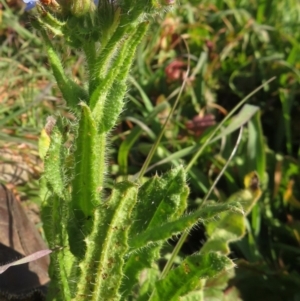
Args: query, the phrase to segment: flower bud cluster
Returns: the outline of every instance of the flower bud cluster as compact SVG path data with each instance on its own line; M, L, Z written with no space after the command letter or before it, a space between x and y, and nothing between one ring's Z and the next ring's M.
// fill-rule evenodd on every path
M132 31L142 23L149 20L149 16L162 13L173 4L175 0L22 0L26 5L26 11L36 7L39 14L36 19L36 26L43 30L50 32L56 36L64 36L68 45L77 49L84 49L90 43L97 43L103 46L112 38L119 42Z
M32 9L38 5L44 6L43 7L55 12L61 11L65 12L68 11L72 13L73 15L78 16L82 15L87 12L94 9L98 4L99 0L93 0L95 1L89 0L62 0L58 1L54 0L23 0L23 1L26 5L25 10L27 11Z

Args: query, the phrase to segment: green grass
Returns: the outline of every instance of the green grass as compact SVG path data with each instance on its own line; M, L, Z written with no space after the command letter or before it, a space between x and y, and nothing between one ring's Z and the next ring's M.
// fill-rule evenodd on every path
M158 18L147 38L139 48L134 66L127 98L128 104L120 119L120 123L113 133L109 166L113 176L112 181L138 173L161 129L164 121L180 90L184 73L190 60L190 75L173 116L167 125L166 131L145 175L160 173L182 163L188 165L194 154L205 142L213 129L213 122L207 127L197 123L192 130L187 125L197 114L203 123L209 114L215 117L216 126L241 99L272 77L277 78L253 96L248 103L261 108L246 125L237 154L229 166L211 198L221 201L240 188L245 174L255 168L262 180L263 196L249 218L248 235L241 241L232 245L232 257L237 259L236 275L228 283L228 289L236 287L241 291L241 300L297 300L299 283L300 207L299 177L300 105L299 99L300 51L300 4L297 0L249 1L182 1L163 18ZM49 70L45 51L40 38L29 25L28 16L17 6L9 7L1 0L0 21L0 142L1 149L10 148L18 152L25 160L28 153L35 155L37 151L37 139L48 115L63 114L72 118L72 114L65 111L63 102ZM190 199L190 208L197 208L214 180L226 162L234 146L237 134L234 130L250 119L243 111L238 118L231 119L225 125L225 133L206 147L189 171ZM84 62L75 59L71 52L64 60L65 67L80 80L84 77L81 67ZM37 180L30 180L17 187L22 196L37 199L38 185ZM199 241L204 238L203 228L193 233L183 250L200 250ZM26 148L16 148L21 143L26 143ZM66 47L58 41L56 47Z

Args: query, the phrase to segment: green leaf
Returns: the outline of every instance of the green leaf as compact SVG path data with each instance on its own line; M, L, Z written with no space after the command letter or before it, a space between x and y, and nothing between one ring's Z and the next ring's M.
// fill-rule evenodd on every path
M233 203L213 205L208 205L188 215L179 218L173 221L165 223L161 225L156 227L152 227L141 233L130 240L130 247L134 249L140 248L152 243L156 242L170 238L174 235L178 235L185 230L189 229L201 222L203 223L205 220L210 219L219 214L225 211L229 211L231 215L235 214L243 219L243 212L242 208L238 202Z
M162 243L158 243L160 244L153 245L138 251L139 252L134 252L130 254L128 259L126 262L124 269L124 276L122 282L122 300L126 300L127 296L132 292L132 288L137 284L140 272L147 268L152 269L155 267L155 263L160 257L160 250L162 246Z
M136 238L138 233L144 233L147 229L151 229L161 225L167 220L171 221L182 215L187 205L187 198L189 191L185 181L186 181L184 169L181 166L172 170L160 177L156 176L143 184L138 193L138 202L134 210L133 217L133 224L130 231L129 242L131 247L131 240ZM152 265L160 256L159 252L162 246L162 241L137 252L131 252L126 262L125 268L124 270L125 274L123 278L123 288L124 286L122 297L124 301L127 295L132 292L132 287L137 283L139 274L143 269L152 267Z
M176 268L169 272L169 274L163 279L157 282L155 291L151 301L179 301L181 296L183 296L197 288L199 284L200 279L205 279L214 277L223 271L233 268L234 266L233 262L226 256L211 252L203 255L196 254L188 257Z
M246 228L245 219L242 215L233 212L227 211L229 212L222 213L217 221L213 221L207 224L206 227L207 234L209 238L208 239L201 249L201 253L207 253L212 251L216 251L221 252L224 254L228 254L230 252L229 245L230 242L237 241L245 235ZM250 212L252 208L259 198L261 194L261 191L259 187L258 177L256 173L253 172L245 176L245 189L241 190L229 197L226 203L231 204L234 202L239 202L241 205L246 216Z
M161 178L156 175L141 186L138 195L138 202L134 212L134 221L131 230L131 238L147 229L153 228L162 224L167 220L172 220L174 216L182 215L187 205L186 198L182 198L182 195L188 196L187 195L186 174L182 166L174 169L163 175Z
M250 121L253 116L259 111L259 107L247 104L242 107L242 108L237 115L232 118L229 124L219 135L212 139L211 144L219 139L224 137L240 128L242 126L249 121Z
M204 298L203 294L203 290L196 290L198 291L193 291L186 295L180 298L180 301L201 301L205 300L202 298Z
M86 246L84 239L91 232L93 220L94 210L100 203L101 198L101 194L105 169L104 165L105 151L105 135L97 132L96 124L91 115L91 111L85 103L81 103L81 115L79 123L78 134L75 141L76 148L74 154L75 165L74 172L74 176L72 182L72 202L70 203L71 211L71 215L68 224L68 228L70 249L75 256L79 258L83 258Z
M76 259L70 251L69 248L63 248L68 245L68 234L66 228L68 222L69 214L66 200L59 198L55 193L49 194L47 198L43 203L42 210L43 227L50 247L53 248L62 247L62 249L51 254L51 261L49 269L49 275L52 281L51 281L49 289L49 298L53 297L58 288L61 292L61 295L57 300L69 301L74 296L75 290L75 284L72 272L72 267L78 265Z
M146 108L147 112L150 113L154 110L152 102L146 93L140 85L134 78L135 77L129 76L129 80L135 87L139 92L143 103L145 108Z
M86 218L91 216L95 207L100 204L100 199L99 197L102 187L99 186L103 177L104 167L99 165L99 161L97 158L105 155L100 151L103 149L101 135L98 134L95 122L92 117L90 109L85 103L81 103L81 115L79 123L78 135L76 139L75 162L75 167L74 178L72 182L73 191L72 192L72 206L76 216L82 213L81 218L84 217Z
M247 160L246 158L247 166L247 173L251 172L252 170L256 170L258 174L261 181L264 182L265 173L266 169L266 156L265 143L260 119L261 115L258 111L248 123L248 130L249 134L247 146Z
M110 90L109 94L105 102L105 104L103 110L103 117L102 121L103 129L104 132L109 132L116 123L119 116L123 108L124 102L124 96L126 92L127 86L125 81L121 81L119 82L115 82L112 86Z
M87 244L87 250L85 259L80 265L82 272L78 287L78 296L85 296L90 300L119 300L120 297L118 291L123 274L124 256L127 251L128 247L127 243L129 230L132 220L131 212L137 200L137 186L129 182L121 182L116 185L109 199L98 207L95 212L93 231L85 240Z
M66 183L64 172L62 168L65 158L63 142L63 137L57 126L55 126L51 135L51 140L49 148L44 159L44 176L46 180L51 187L54 193L58 195L59 197L64 198L66 193L64 192L66 191L65 186L65 181Z
M114 60L110 63L108 72L105 74L100 74L99 82L92 94L90 100L90 107L94 119L100 132L107 132L112 126L110 118L115 121L119 115L123 106L123 100L126 89L126 79L132 63L136 48L144 35L148 27L148 23L142 23L124 39L120 42L118 51L115 55ZM113 98L117 96L117 100ZM122 31L124 29L117 29ZM118 81L120 85L117 84Z
M213 278L205 280L203 283L203 299L206 301L212 301L221 300L223 301L228 300L228 301L232 300L236 301L240 300L238 298L232 299L226 299L229 294L229 292L225 289L228 287L228 283L235 275L235 271L236 270L232 269L230 270L224 271ZM233 290L232 286L229 291Z
M137 301L148 301L149 299L149 292L151 292L154 290L156 281L159 279L160 272L158 267L154 265L152 265L152 267L143 271L142 276L140 281L141 283L139 291L139 295L137 299Z

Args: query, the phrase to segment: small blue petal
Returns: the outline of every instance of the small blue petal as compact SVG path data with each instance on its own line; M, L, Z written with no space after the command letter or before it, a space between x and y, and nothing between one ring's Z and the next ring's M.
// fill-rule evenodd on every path
M36 2L31 2L27 4L25 10L26 11L30 10L36 6Z
M27 11L35 7L36 5L37 0L24 0L22 1L26 4L25 11Z

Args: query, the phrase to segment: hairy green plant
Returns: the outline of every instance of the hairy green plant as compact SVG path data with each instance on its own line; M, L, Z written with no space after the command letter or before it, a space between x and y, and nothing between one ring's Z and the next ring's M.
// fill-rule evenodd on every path
M108 197L114 181L124 179L139 172L141 164L158 136L162 127L162 123L180 89L177 85L181 80L171 77L178 70L181 75L185 72L185 63L191 58L189 82L185 87L175 112L145 174L150 175L155 170L160 175L170 168L189 161L199 149L202 153L191 165L186 176L190 190L188 215L198 207L235 145L235 130L244 125L243 136L237 152L210 198L222 202L241 188L243 176L252 170L256 170L262 182L263 195L261 200L254 208L246 221L247 233L241 240L230 242L230 255L237 267L207 280L192 292L185 295L182 300L265 300L291 300L299 298L299 263L296 259L299 253L299 170L299 154L297 110L299 106L297 85L299 77L299 1L292 0L256 1L217 1L181 0L179 5L162 19L150 17L148 21L157 19L157 24L137 51L136 62L130 72L138 80L130 79L126 107L120 119L120 125L110 132L106 152L108 161L103 192ZM36 153L36 137L41 129L47 114L58 116L60 111L64 113L63 99L52 84L47 85L51 71L46 62L46 51L41 38L28 22L28 17L15 2L0 0L1 26L0 68L1 75L1 144L6 148L6 142L29 143L33 149L21 149L16 143L14 151L26 157L29 151ZM120 289L121 298L131 300L148 300L154 289L154 284L161 276L161 269L173 250L172 244L160 242L153 235L153 244L160 244L157 257L152 257L151 244L124 255L123 277ZM260 107L262 111L249 116L250 109L247 105L235 116L229 119L219 133L210 140L214 127L195 137L195 132L186 130L186 122L196 115L202 117L211 114L218 118L232 108L237 101L260 83L277 74L277 82L265 86L261 92L250 99L251 103ZM68 50L62 34L58 31L50 38L67 74L74 74L74 81L84 88L88 89L87 61L81 48ZM74 137L80 114L75 113L77 120L71 125L64 120L61 126L67 154L63 174L67 182L72 178L74 155ZM175 267L179 265L187 253L198 252L202 241L203 227L199 226L191 231L180 252L172 261ZM25 186L16 186L21 196L31 200L38 190L38 181L28 180ZM87 236L78 232L69 221L70 232L76 238L71 249L81 255L82 243ZM132 265L140 254L151 259L147 268ZM145 242L150 231L135 236L129 246L136 245L140 236ZM45 149L40 152L43 157L47 155L49 136L44 130ZM179 58L182 65L172 73L166 73L166 67L176 67ZM75 281L76 267L75 263L69 282ZM189 48L188 55L183 42L187 35ZM69 21L67 14L58 20L63 23ZM50 214L45 214L45 221L50 220ZM54 287L53 294L58 294L59 290ZM62 251L61 247L56 249L55 254ZM58 10L54 17L60 18ZM204 224L209 228L211 221ZM125 275L131 275L129 280Z
M71 123L61 116L49 118L40 138L40 154L44 161L44 174L40 184L43 201L42 212L45 234L50 248L57 251L52 252L49 273L51 279L47 300L136 300L175 301L201 287L201 279L210 278L233 267L233 262L217 248L198 253L181 260L173 270L160 271L158 263L164 243L172 237L184 233L198 224L207 222L223 212L228 212L228 216L241 216L249 211L242 199L218 204L208 203L190 214L186 214L189 189L186 183L186 170L180 165L161 176L155 176L141 183L143 175L156 148L151 148L150 155L135 182L125 181L115 183L112 189L106 187L108 138L111 130L116 124L119 115L123 108L128 76L137 46L147 31L150 18L169 6L172 1L141 1L127 0L123 1L101 0L97 5L89 0L68 1L37 2L38 14L32 17L32 24L41 32L53 73L67 106L75 114L75 123ZM83 52L86 60L86 80L82 85L65 73L59 52L51 41L53 35L61 35L73 50ZM251 204L258 199L249 194ZM195 154L194 162L201 153L202 148ZM144 272L147 276L147 281L141 280ZM172 258L167 266L174 264Z

